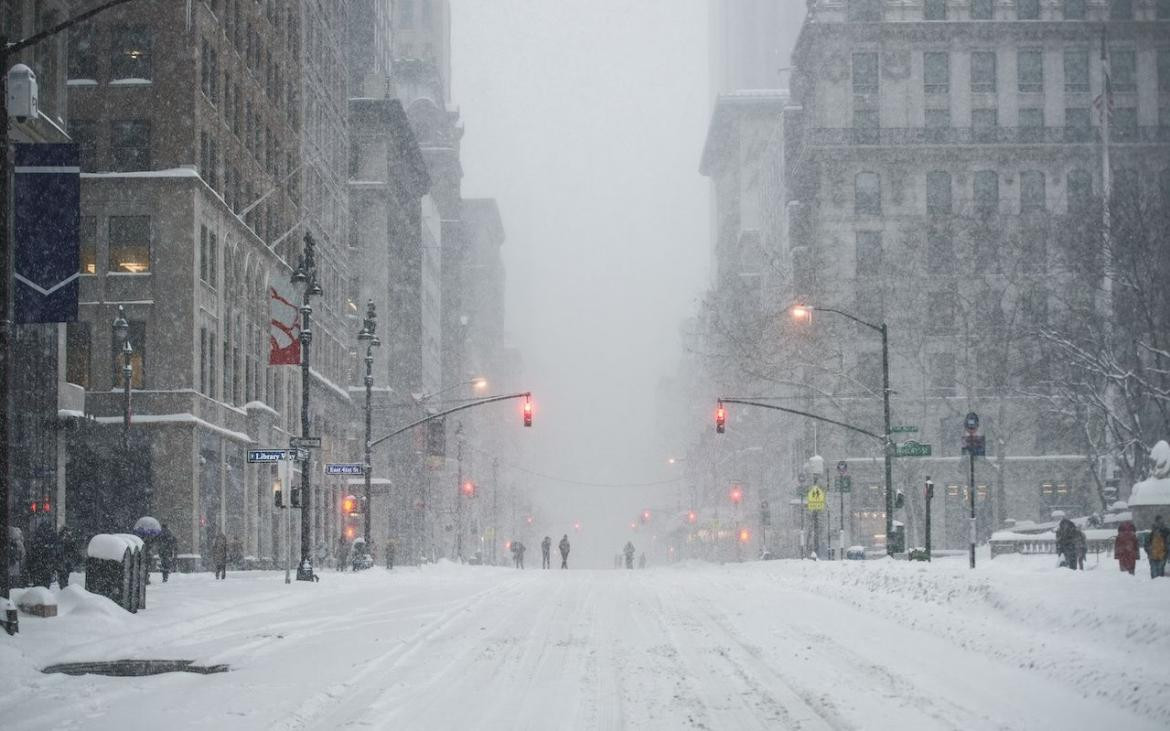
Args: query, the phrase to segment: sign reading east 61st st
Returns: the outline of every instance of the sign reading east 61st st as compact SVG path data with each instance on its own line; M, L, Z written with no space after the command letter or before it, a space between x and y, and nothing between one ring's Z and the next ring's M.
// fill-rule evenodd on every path
M825 511L826 498L824 490L818 486L814 486L807 492L807 509L812 512Z
M360 463L327 463L325 466L325 475L364 476L364 465Z
M913 440L909 440L896 446L896 457L928 457L932 455L932 445L921 443Z

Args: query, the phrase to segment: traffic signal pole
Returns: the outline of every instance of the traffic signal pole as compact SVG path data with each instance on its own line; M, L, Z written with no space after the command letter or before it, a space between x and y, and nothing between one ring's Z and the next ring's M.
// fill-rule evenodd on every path
M530 400L532 392L521 392L512 394L475 399L468 403L430 415L410 423L370 442L371 448L423 424L446 416L455 413L485 405L510 400L522 399Z

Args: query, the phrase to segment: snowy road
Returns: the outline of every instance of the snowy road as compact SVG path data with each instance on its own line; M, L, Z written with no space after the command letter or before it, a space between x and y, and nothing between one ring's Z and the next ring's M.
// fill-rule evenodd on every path
M150 608L133 618L91 601L62 600L63 617L51 620L24 619L19 639L0 643L0 726L21 729L336 729L622 729L838 729L1163 728L1170 719L1170 686L1165 671L1170 581L1150 582L1100 571L1077 574L1006 562L972 575L940 562L931 567L885 562L850 564L775 562L724 567L701 565L642 571L525 571L448 566L346 575L326 573L321 584L285 586L278 574L234 574L224 583L196 574L152 587ZM50 662L121 658L181 658L232 665L232 672L216 675L173 674L141 678L68 677L35 672Z

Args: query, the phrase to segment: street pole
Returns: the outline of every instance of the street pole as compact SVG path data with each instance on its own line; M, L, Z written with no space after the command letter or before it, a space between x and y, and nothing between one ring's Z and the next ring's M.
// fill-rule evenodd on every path
M931 510L931 505L934 494L934 484L928 475L925 484L925 504L926 508L925 517L925 544L926 558L928 562L932 560L932 540L931 529L932 525Z
M10 60L22 51L58 34L81 22L131 0L108 0L105 3L71 17L56 25L10 45L7 35L0 34L0 527L6 532L9 524L10 474L10 430L9 413L11 386L11 374L9 364L9 353L12 330L11 311L12 252L9 231L9 211L10 199L9 120L7 79ZM0 545L0 598L9 599L8 543L6 534ZM8 628L10 633L17 632L14 615L12 625Z
M839 508L839 553L838 560L845 560L845 541L844 518L845 513L844 508L844 480L843 476L838 476Z
M376 334L376 305L371 299L367 305L367 311L362 330L358 334L358 340L367 344L365 359L365 426L364 449L364 494L365 498L364 535L368 546L372 545L371 533L372 504L371 499L372 453L372 390L374 379L372 370L374 361L373 348L381 346ZM382 550L390 550L388 545Z
M885 442L884 447L885 526L887 555L892 557L894 553L892 537L893 529L893 514L894 506L892 480L892 462L894 454L894 447L891 437L891 422L888 338L887 325L883 322L880 326L882 346L883 394L883 434Z
M463 487L463 448L462 425L461 423L456 427L457 445L457 480L456 499L457 517L455 555L456 561L463 562L463 497L462 493Z
M498 524L498 496L499 492L498 469L498 458L494 458L492 469L492 523L491 562L494 566L497 561L497 548L499 535Z
M304 236L304 250L292 275L292 282L303 284L303 296L300 310L302 319L300 336L302 389L301 400L301 435L306 438L310 436L311 427L310 408L311 375L310 368L310 349L312 340L311 321L312 309L309 297L322 295L322 290L318 283L315 259L315 243L310 233ZM305 449L301 455L302 464L301 481L301 547L297 575L297 581L312 581L314 577L311 554L311 530L312 508L311 479L311 449Z
M974 570L976 563L976 516L975 493L975 450L970 448L969 453L970 462L969 481L969 505L970 521L969 525L970 541L969 556L970 568Z

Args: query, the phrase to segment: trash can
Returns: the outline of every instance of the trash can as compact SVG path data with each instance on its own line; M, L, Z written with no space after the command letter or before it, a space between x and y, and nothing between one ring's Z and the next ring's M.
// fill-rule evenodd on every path
M145 605L145 579L143 575L142 540L132 534L97 534L90 541L87 548L86 567L86 590L107 597L128 611L133 613Z

